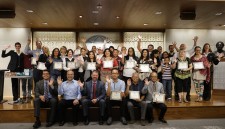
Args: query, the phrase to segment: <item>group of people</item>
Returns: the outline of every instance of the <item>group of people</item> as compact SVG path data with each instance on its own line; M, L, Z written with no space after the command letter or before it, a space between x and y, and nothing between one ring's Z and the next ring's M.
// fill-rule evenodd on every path
M196 102L200 102L204 100L210 100L211 94L211 77L213 64L218 64L225 54L223 41L216 44L217 50L213 53L208 42L203 47L197 46L198 36L193 37L194 44L192 50L186 50L186 45L182 43L178 49L175 42L169 46L169 52L165 51L163 53L161 45L156 49L150 44L147 49L141 49L141 36L139 36L137 48L141 54L140 57L137 57L133 47L127 48L123 46L117 49L113 47L97 49L96 46L92 46L92 50L88 50L85 44L86 40L82 37L83 48L78 46L75 50L67 49L64 45L60 48L54 48L51 55L47 46L42 46L42 41L37 41L35 50L30 50L30 39L23 53L20 49L22 45L18 41L15 45L16 51L11 50L6 54L6 49L2 51L2 57L12 56L8 68L12 72L23 72L24 69L29 69L35 83L35 97L34 102L36 122L33 127L38 128L41 124L39 117L40 115L40 107L50 107L51 109L49 118L46 127L52 126L55 120L55 114L58 113L59 126L63 126L65 122L65 112L67 107L72 107L73 113L73 124L77 126L78 118L78 111L81 104L82 106L85 126L89 124L89 117L88 110L90 106L99 106L99 124L103 125L105 116L107 116L107 125L112 124L112 107L115 105L120 106L121 122L125 125L127 124L126 117L126 110L130 115L130 123L135 123L134 106L141 108L141 125L145 125L145 116L148 116L148 121L153 122L153 107L157 107L161 109L159 116L159 120L164 123L167 123L164 118L167 108L164 102L153 102L155 93L164 94L167 101L172 101L172 82L174 82L175 99L180 103L184 102L189 104L190 100L191 78L193 81L197 97ZM23 98L31 98L32 79L23 79ZM18 99L18 79L12 78L13 101L16 103ZM138 91L140 98L134 99L130 98L131 91ZM119 100L113 99L112 95L114 95L119 92ZM26 92L26 81L28 80L28 92ZM45 69L39 67L44 64ZM59 94L62 99L57 99Z

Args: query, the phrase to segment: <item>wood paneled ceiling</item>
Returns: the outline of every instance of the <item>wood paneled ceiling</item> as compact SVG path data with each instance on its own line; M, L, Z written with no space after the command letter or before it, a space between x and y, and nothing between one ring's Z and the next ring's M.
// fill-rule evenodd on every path
M24 27L38 29L44 28L51 29L88 29L86 30L94 29L92 30L101 29L131 29L150 30L180 28L205 29L225 29L225 27L218 26L225 24L225 0L153 0L0 0L0 9L5 8L15 8L16 13L16 17L12 19L0 19L0 28L7 27L13 28ZM196 20L180 20L180 9L188 9L190 8L195 8L196 12ZM96 7L100 4L103 8L99 9ZM27 10L33 10L33 13L28 13ZM155 14L157 12L162 12L159 15ZM96 15L93 11L99 11ZM47 21L47 25L41 24ZM215 15L218 13L223 13L220 15ZM99 25L94 25L94 23L98 23ZM78 17L82 14L82 18Z

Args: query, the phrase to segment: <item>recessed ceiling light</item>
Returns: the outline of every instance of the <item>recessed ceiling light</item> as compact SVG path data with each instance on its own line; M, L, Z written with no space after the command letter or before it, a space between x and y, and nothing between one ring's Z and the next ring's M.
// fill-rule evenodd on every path
M221 26L225 27L225 23L224 25Z
M92 11L93 14L98 14L100 12L98 11Z
M157 15L163 14L161 13L163 12L159 11L154 13Z
M224 13L219 12L214 15L219 16L223 14Z
M26 12L31 13L35 12L32 10L26 10Z
M102 5L100 3L97 5L97 9L102 9Z
M46 22L41 23L44 25L48 25L48 23Z
M93 25L97 26L98 25L100 24L98 23L93 23Z
M142 25L146 26L149 24L145 23Z
M121 17L117 16L115 17L118 19Z
M81 16L80 14L79 18L83 18L82 14Z

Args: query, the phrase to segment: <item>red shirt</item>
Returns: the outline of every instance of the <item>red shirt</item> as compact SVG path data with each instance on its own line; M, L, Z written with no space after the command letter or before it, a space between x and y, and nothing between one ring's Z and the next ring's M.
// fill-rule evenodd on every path
M31 61L31 57L33 56L29 55L24 55L24 69L31 69L32 68Z

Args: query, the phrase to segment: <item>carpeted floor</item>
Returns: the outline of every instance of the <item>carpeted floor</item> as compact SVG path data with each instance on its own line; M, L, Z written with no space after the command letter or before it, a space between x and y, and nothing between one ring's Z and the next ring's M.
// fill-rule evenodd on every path
M134 124L122 125L119 121L113 122L113 124L109 126L105 125L105 124L101 126L96 122L91 122L88 126L84 126L83 123L79 123L79 125L74 127L72 124L73 123L67 123L62 127L58 126L58 124L57 123L51 127L49 128L52 129L70 129L74 128L85 129L225 129L225 119L197 119L193 120L168 120L168 124L163 124L157 121L155 121L151 124L148 124L147 122L146 126L141 126L139 122L137 122ZM33 127L32 128L33 123L0 123L0 129L32 129ZM43 125L39 128L41 129L46 128L44 123L41 124Z

